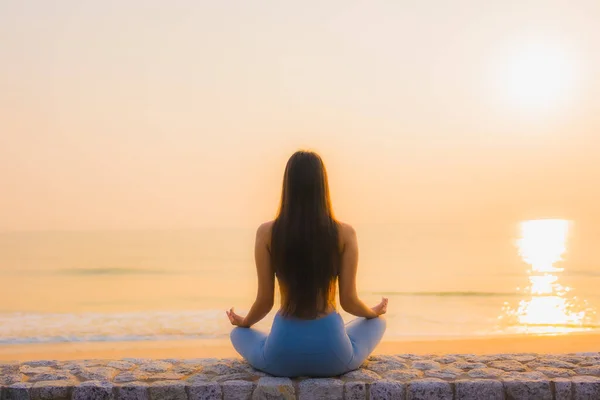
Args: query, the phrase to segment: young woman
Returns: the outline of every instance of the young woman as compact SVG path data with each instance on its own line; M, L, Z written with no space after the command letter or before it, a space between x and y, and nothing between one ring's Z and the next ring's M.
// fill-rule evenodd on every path
M246 318L236 314L233 308L226 312L231 324L237 326L231 333L231 340L237 352L255 368L276 376L335 376L358 368L381 340L387 324L381 315L386 313L388 300L384 297L379 305L369 308L358 297L356 287L358 249L355 231L351 226L334 219L330 198L326 170L320 157L313 152L299 151L292 155L286 166L279 212L275 220L263 224L258 228L255 245L255 257L258 279L258 291L255 301ZM267 335L250 327L266 316L273 307L275 282L276 277L280 286L281 306L273 321L271 332ZM360 317L345 326L335 306L336 280L339 286L340 306L349 313Z

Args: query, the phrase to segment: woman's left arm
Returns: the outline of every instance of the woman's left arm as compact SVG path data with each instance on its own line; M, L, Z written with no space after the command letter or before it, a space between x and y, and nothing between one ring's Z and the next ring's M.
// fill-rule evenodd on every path
M274 291L275 281L274 272L271 267L270 256L268 246L271 233L271 223L265 223L259 227L256 234L255 247L255 261L257 270L258 288L256 298L248 314L245 318L234 313L233 308L226 312L232 324L242 327L249 327L255 324L264 318L271 310L274 304Z

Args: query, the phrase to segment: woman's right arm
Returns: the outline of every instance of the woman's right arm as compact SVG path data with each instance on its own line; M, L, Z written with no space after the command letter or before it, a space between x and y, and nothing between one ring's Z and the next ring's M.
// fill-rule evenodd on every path
M358 247L356 233L352 226L345 224L340 224L340 234L343 245L341 257L341 264L339 278L339 288L340 304L343 310L358 317L371 318L375 318L386 312L387 304L387 299L383 299L382 303L377 306L370 308L363 303L358 296L356 286L356 279L358 263Z

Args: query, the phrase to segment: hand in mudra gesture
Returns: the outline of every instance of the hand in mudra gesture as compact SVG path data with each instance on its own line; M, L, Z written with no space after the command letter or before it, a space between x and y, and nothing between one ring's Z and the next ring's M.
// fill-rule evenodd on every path
M246 325L244 321L245 318L239 315L234 312L233 306L230 310L226 311L226 313L231 323L231 324L235 326L246 327Z
M377 315L378 316L385 314L387 312L388 298L382 297L382 301L378 304L376 306L372 307L372 309Z

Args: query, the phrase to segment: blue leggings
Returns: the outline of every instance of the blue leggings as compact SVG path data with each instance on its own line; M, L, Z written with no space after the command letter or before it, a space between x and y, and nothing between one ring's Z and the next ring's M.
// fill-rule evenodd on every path
M324 317L312 320L306 320L282 317L279 313L275 316L270 334L268 335L255 329L235 327L231 333L231 341L237 352L255 368L275 376L293 377L302 376L314 376L319 377L336 376L358 368L366 359L380 341L386 328L386 320L382 317L371 319L358 318L345 326L339 313L333 312Z

